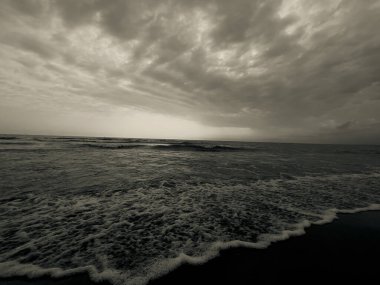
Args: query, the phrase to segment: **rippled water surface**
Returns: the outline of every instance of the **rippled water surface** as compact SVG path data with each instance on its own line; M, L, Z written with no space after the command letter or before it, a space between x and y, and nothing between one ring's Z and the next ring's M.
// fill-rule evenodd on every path
M0 273L9 275L9 267L1 265L12 264L14 271L16 265L35 265L41 268L75 269L87 266L115 281L130 281L143 280L157 264L183 254L194 256L205 255L214 243L235 240L254 242L263 234L276 234L304 220L315 221L320 219L325 211L332 208L351 209L380 203L380 146L352 146L186 141L61 137L21 136L0 136Z

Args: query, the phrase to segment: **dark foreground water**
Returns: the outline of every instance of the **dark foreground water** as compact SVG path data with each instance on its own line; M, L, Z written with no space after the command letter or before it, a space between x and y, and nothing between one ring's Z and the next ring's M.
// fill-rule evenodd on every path
M24 275L35 276L47 273L56 276L86 271L95 279L106 279L116 283L144 283L149 278L163 273L184 261L200 262L216 254L219 249L234 245L264 247L272 240L286 237L312 222L326 221L338 210L354 210L380 204L380 146L353 146L187 141L29 136L0 136L0 276Z

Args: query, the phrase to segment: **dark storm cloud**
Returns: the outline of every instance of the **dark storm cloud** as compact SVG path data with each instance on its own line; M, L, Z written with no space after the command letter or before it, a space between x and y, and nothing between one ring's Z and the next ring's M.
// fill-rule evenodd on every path
M362 1L347 0L343 1L282 1L224 0L196 1L162 1L146 0L142 1L104 0L83 1L71 0L59 1L25 1L19 0L1 2L4 17L0 24L4 27L0 39L6 53L6 46L16 48L20 55L12 55L16 62L29 62L31 58L20 58L23 52L33 53L42 60L39 72L49 74L53 83L59 81L62 86L66 86L71 98L84 96L119 106L132 106L153 112L176 115L208 126L249 128L253 131L252 139L305 140L316 140L320 137L325 137L324 141L360 141L360 137L366 137L366 142L377 141L379 137L380 109L379 95L380 67L380 37L377 30L380 25L380 3L374 0ZM77 75L69 75L69 70L75 71Z

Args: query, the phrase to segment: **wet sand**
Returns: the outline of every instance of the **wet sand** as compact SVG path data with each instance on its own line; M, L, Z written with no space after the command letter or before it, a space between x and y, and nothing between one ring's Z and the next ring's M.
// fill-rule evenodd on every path
M338 219L331 223L323 225L314 225L307 229L305 235L291 238L287 240L274 243L267 249L257 249L235 248L222 251L218 257L202 265L184 265L164 276L149 283L150 285L173 284L277 284L285 282L292 284L321 284L334 282L341 284L348 282L360 284L371 284L378 279L378 262L380 255L380 211L368 211L354 214L341 214ZM85 274L81 274L61 279L43 278L34 279L16 278L0 279L0 284L15 285L58 285L81 284L85 285L100 284L92 282ZM106 281L102 285L107 285Z

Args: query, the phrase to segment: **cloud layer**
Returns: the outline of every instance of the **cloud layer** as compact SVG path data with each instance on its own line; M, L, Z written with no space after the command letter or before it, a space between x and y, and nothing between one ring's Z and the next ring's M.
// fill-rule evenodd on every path
M253 0L190 0L184 1L64 0L10 0L0 2L0 106L1 116L0 131L17 132L31 130L35 132L63 133L85 134L131 136L136 135L149 136L149 121L156 120L161 122L164 136L191 138L207 138L290 141L380 143L380 35L377 30L380 25L380 1L330 0L257 1ZM130 131L139 127L135 117L143 118L145 133ZM190 136L186 131L191 125L195 131ZM68 123L67 118L77 118L77 122ZM165 129L172 129L172 134L165 133Z

